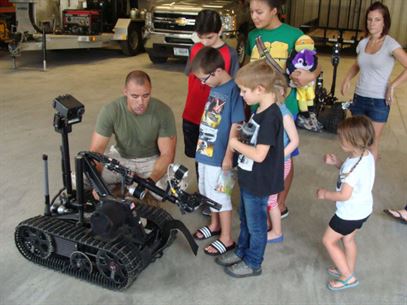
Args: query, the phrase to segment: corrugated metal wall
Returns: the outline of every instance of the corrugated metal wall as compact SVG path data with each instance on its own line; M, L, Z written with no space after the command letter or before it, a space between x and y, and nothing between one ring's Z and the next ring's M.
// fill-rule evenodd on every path
M343 28L356 29L359 25L359 29L364 30L364 16L367 8L374 1L370 0L287 0L289 11L288 22L297 27L318 17L318 12L320 9L320 25L325 26L334 27L338 24ZM390 31L390 35L396 39L404 48L407 48L407 1L403 0L383 0L382 2L389 7L392 23ZM330 4L332 9L328 10Z
M397 41L401 43L404 48L407 48L407 18L406 20L407 12L407 1L403 0L386 0L388 1L383 1L389 8L392 20L392 24L391 26L390 33Z

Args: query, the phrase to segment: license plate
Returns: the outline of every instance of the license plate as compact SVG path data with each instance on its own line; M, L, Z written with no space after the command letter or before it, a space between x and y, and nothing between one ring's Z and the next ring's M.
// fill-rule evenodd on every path
M88 42L90 41L89 36L78 36L78 38L77 38L79 42Z
M174 48L174 55L179 56L184 56L188 57L189 55L189 50L185 48Z

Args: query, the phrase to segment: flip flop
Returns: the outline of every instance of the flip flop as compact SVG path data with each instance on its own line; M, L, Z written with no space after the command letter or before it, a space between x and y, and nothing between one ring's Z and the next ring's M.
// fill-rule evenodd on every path
M348 282L353 278L353 274L351 274L348 278L344 280L338 279L332 282L341 283L342 285L343 286L336 287L331 285L331 282L328 282L327 287L329 290L333 291L337 291L355 287L359 285L359 281L356 279L354 282L350 283Z
M213 256L217 256L225 253L229 251L234 249L236 247L236 243L234 242L229 246L225 246L225 244L218 239L217 239L208 246L212 246L216 251L217 252L210 252L205 249L204 248L204 252L208 255Z
M204 240L214 236L219 235L221 231L220 230L216 231L211 231L208 226L204 226L196 231L193 235L194 238L198 240ZM198 233L202 234L202 237L198 237Z
M339 278L341 275L339 271L336 267L332 266L330 266L327 270L328 274L336 278Z
M286 218L289 214L288 208L285 209L285 210L281 212L281 219L282 219Z
M404 224L407 224L407 219L403 218L402 214L396 210L389 209L385 209L384 211L383 209L383 212L390 216L394 219ZM391 211L397 214L399 216L396 216L392 213L389 211Z
M284 237L282 234L281 236L268 240L267 241L268 244L276 243L280 243L284 241Z

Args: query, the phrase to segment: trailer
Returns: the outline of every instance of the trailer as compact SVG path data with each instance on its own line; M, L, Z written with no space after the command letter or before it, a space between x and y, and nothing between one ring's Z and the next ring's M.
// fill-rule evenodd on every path
M331 43L340 43L344 47L356 47L359 41L365 37L364 26L364 13L373 0L319 0L318 5L318 9L316 18L303 23L300 27L304 32L313 38L316 44L321 45L325 45Z
M151 1L119 0L106 1L102 0L11 0L15 5L17 26L12 35L12 39L9 45L9 50L13 60L13 66L16 67L16 58L26 51L43 51L44 70L46 67L46 50L75 49L114 48L120 48L125 55L130 56L137 54L143 49L143 36L145 11Z

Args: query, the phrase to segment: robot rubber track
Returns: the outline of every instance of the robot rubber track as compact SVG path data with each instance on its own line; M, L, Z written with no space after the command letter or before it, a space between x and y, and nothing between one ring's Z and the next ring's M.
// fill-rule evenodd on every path
M37 264L75 277L112 290L123 290L130 286L144 268L157 258L162 256L163 250L174 241L176 232L172 231L168 234L163 234L164 239L159 239L158 244L152 245L146 244L141 246L133 242L125 236L121 236L113 240L104 240L96 239L90 228L85 226L78 226L74 221L50 216L38 216L22 221L15 229L15 242L18 249L25 258ZM165 226L174 221L172 217L164 210L138 202L135 210L139 216L153 223L159 231L165 231ZM74 249L73 253L70 249L58 249L60 244L66 247L68 243ZM64 255L64 251L72 252L70 256Z

